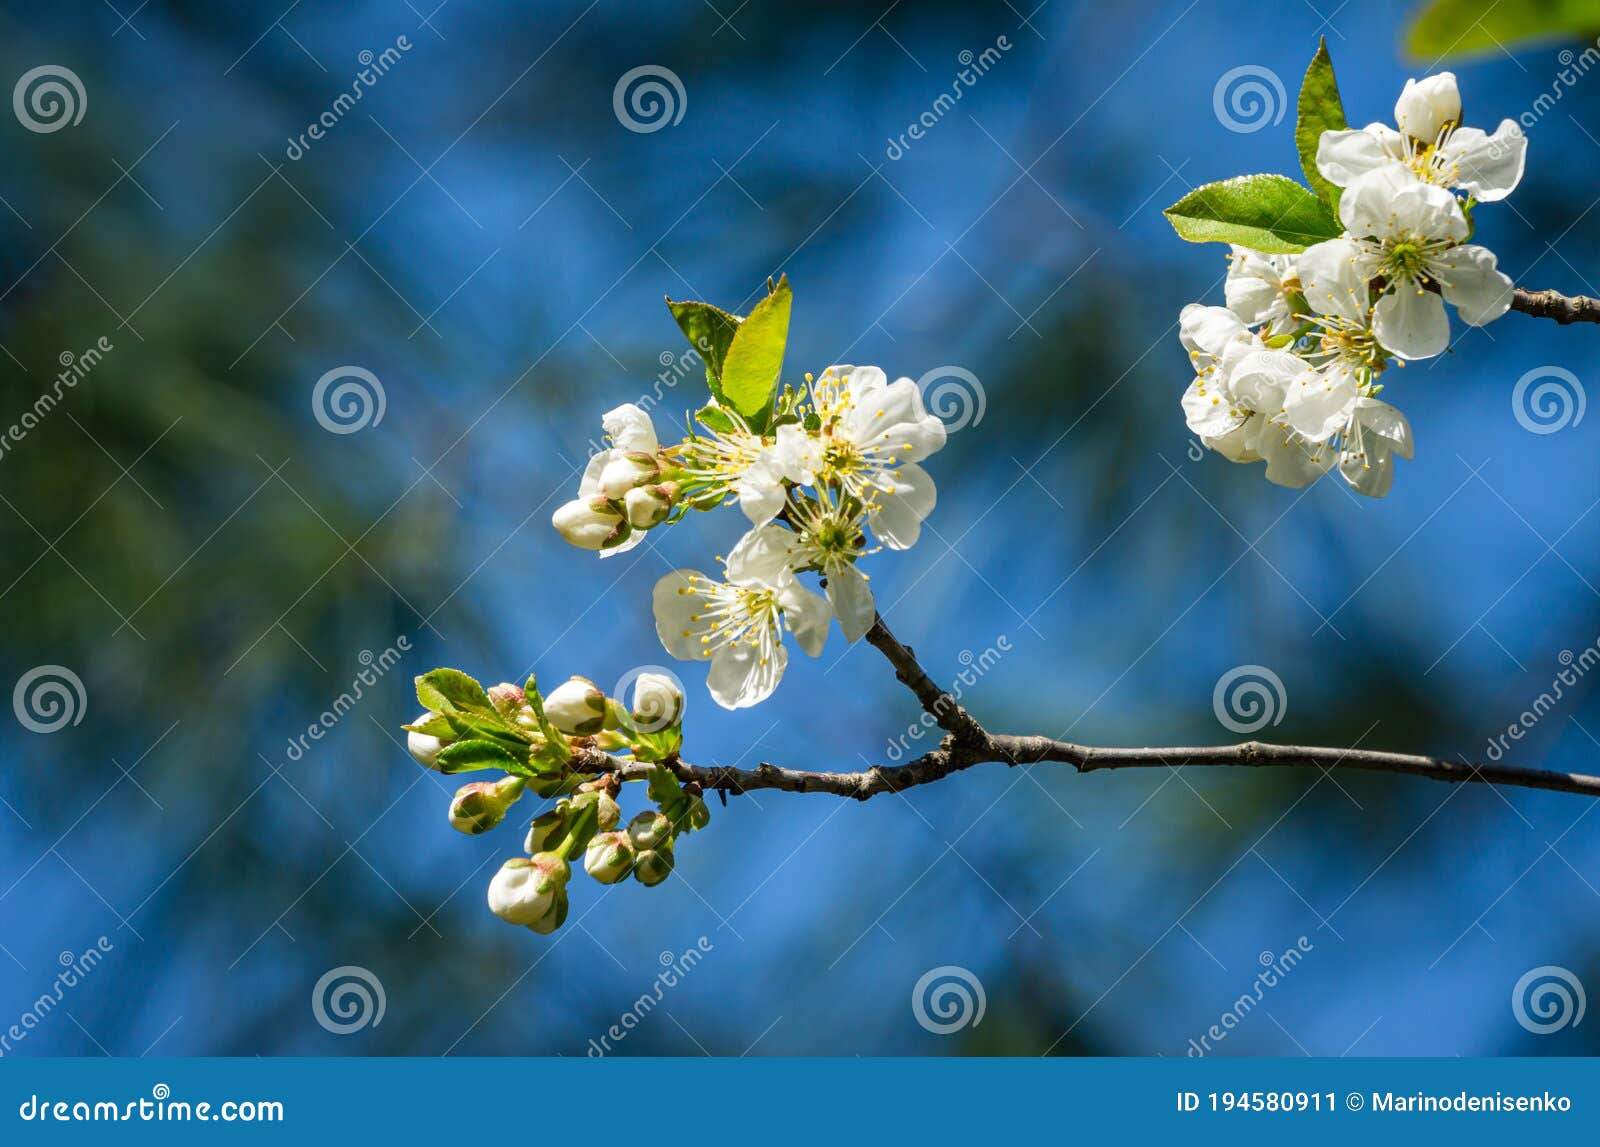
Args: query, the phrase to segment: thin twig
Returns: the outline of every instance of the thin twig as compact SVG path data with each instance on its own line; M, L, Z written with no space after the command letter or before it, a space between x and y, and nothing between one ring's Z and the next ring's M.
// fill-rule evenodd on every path
M1531 291L1519 288L1514 293L1510 308L1536 317L1549 318L1563 325L1579 322L1600 322L1600 299L1583 296L1564 296L1553 290Z
M1089 746L1038 736L990 733L925 673L910 648L899 642L878 616L866 639L888 659L900 680L947 733L938 747L905 764L850 772L796 770L763 762L752 769L697 765L674 759L666 764L682 782L698 782L704 789L738 793L767 789L799 793L824 793L861 800L930 783L982 763L1028 766L1053 763L1068 764L1081 773L1128 768L1173 768L1187 766L1307 767L1323 770L1362 770L1416 776L1440 781L1497 784L1600 797L1600 777L1491 763L1467 763L1426 756L1377 750L1272 744L1254 741L1218 746L1150 748L1113 748ZM612 773L624 779L641 779L654 767L587 747L576 750L570 766L579 773Z

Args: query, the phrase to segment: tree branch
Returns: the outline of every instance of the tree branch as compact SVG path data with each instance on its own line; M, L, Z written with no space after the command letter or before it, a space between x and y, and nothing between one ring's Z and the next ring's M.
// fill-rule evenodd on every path
M1551 290L1533 291L1517 288L1514 293L1510 308L1536 317L1549 318L1563 325L1579 322L1600 322L1600 299L1583 296L1568 297Z
M902 765L847 772L795 770L763 762L752 769L695 765L675 758L665 763L681 781L736 794L765 789L799 793L824 793L861 800L932 783L979 764L996 763L1025 767L1048 763L1067 764L1081 773L1128 768L1175 768L1188 766L1307 767L1323 770L1358 770L1417 776L1439 781L1510 785L1600 798L1600 777L1490 763L1468 763L1427 756L1366 749L1271 744L1253 741L1217 746L1150 748L1113 748L1082 745L1041 736L990 733L949 694L930 679L910 649L895 638L879 616L866 637L893 665L897 677L947 733L938 747ZM570 765L576 772L617 774L623 780L646 778L653 766L588 748L576 748Z

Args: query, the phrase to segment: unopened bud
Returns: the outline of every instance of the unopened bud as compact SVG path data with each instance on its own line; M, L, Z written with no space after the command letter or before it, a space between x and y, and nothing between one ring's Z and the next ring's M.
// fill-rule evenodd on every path
M596 835L590 842L586 850L584 861L585 872L603 884L612 884L626 877L634 864L635 851L627 833L613 831Z
M465 785L456 792L449 809L449 823L459 831L470 834L480 834L498 826L503 820L507 811L522 795L526 781L517 777L507 777L498 782L476 782Z
M673 850L669 847L649 849L638 852L633 873L635 878L641 883L647 886L653 886L662 883L671 873L674 866Z
M626 830L630 839L637 849L641 851L660 848L672 839L672 824L667 816L657 811L647 810L636 815L630 822Z
M600 732L604 726L606 713L606 696L594 683L582 677L574 676L546 697L544 703L546 716L557 729L569 735L590 735Z
M496 711L507 721L516 722L525 704L525 696L522 688L512 683L501 683L487 689L487 694Z
M490 910L509 923L531 926L542 919L554 904L558 892L563 891L570 874L570 868L565 860L551 853L540 853L530 858L520 857L506 861L490 882L487 897Z
M665 730L679 724L682 718L685 702L683 693L675 681L664 674L642 672L635 681L631 703L631 717L636 728L649 732Z
M578 548L588 550L601 550L620 544L631 532L627 523L602 500L589 501L578 499L563 504L552 516L552 524L565 540Z
M525 851L530 855L545 851L566 833L568 825L567 804L563 802L534 818L525 840Z
M607 791L592 790L579 793L572 798L571 804L574 809L581 809L592 804L596 810L598 830L602 832L609 832L616 829L620 821L621 810L619 805Z
M437 760L446 743L436 736L415 732L408 732L407 747L411 755L421 764L430 769L438 769ZM417 717L411 724L421 725L438 718L438 714L427 711Z
M599 488L608 498L621 499L633 488L654 482L660 473L659 461L655 455L643 452L615 453L604 466L599 477Z
M629 490L622 499L627 519L633 528L647 530L663 521L669 514L672 508L672 500L665 492L665 487L660 485L646 485Z
M547 935L559 929L567 918L569 907L568 893L565 886L557 889L550 906L540 918L527 926L536 933Z

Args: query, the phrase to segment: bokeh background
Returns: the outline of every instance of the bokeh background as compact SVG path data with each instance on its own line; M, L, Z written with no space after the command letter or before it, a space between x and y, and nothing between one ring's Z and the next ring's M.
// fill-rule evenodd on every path
M1419 439L1388 500L1363 502L1331 480L1298 495L1192 448L1177 405L1190 373L1173 324L1186 301L1221 301L1222 250L1177 241L1159 211L1195 184L1248 171L1296 173L1290 102L1319 36L1328 37L1352 121L1388 120L1401 82L1437 63L1402 48L1414 7L1384 2L895 4L494 4L471 0L78 3L0 6L0 79L59 64L82 79L82 121L42 134L0 115L0 418L14 423L73 355L105 338L114 347L0 463L4 690L41 665L69 668L84 684L78 722L48 734L0 720L0 1030L53 992L61 953L112 950L6 1054L581 1054L654 986L665 953L711 950L615 1047L619 1054L1181 1054L1253 987L1263 953L1310 952L1218 1045L1215 1054L1585 1054L1597 1046L1594 1019L1541 1037L1515 1022L1512 985L1550 964L1599 986L1600 820L1580 797L1311 770L1094 773L992 767L869 805L767 793L735 799L680 848L678 875L657 890L575 881L573 921L553 940L503 925L483 907L484 885L520 830L467 839L444 823L451 783L414 765L395 730L416 711L409 677L444 663L491 681L582 673L607 686L637 665L665 662L648 613L649 586L669 567L704 564L738 535L737 514L701 517L605 564L562 544L547 525L611 406L648 394L682 345L662 295L748 306L767 276L787 271L797 292L788 373L846 360L914 377L958 366L981 383L934 471L941 501L916 549L869 560L881 608L939 681L1002 649L966 698L989 725L1109 744L1224 741L1212 689L1235 666L1264 665L1284 683L1279 739L1417 750L1474 760L1600 633L1597 419L1531 434L1510 401L1525 371L1560 366L1592 386L1598 333L1512 314L1390 386ZM1468 5L1460 73L1469 123L1490 127L1560 90L1530 128L1529 173L1512 201L1478 211L1478 233L1521 285L1599 294L1600 74L1557 75L1593 40L1497 22L1489 39ZM821 659L796 657L778 695L753 712L717 711L689 665L688 754L696 761L849 768L883 761L918 711L873 650L834 634ZM1600 759L1600 707L1589 675L1548 711L1508 760L1581 772ZM985 989L983 1021L940 1036L916 1022L913 986L938 966L965 968ZM334 1035L312 1013L316 981L338 966L365 968L384 985L382 1022ZM314 384L343 365L372 371L385 394L382 421L334 434L314 416ZM618 78L642 64L670 69L684 85L680 122L630 131L612 108ZM1235 131L1214 110L1219 80L1245 65L1280 77L1287 98ZM926 135L892 158L890 143L1001 36L1009 47ZM411 47L320 142L289 145L400 36ZM401 638L411 649L307 752L289 744ZM702 401L697 368L661 388L664 426Z

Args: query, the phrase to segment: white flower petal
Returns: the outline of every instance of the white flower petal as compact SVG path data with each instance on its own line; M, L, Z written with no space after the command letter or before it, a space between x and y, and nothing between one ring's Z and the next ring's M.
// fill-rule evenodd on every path
M721 648L712 657L707 683L713 699L724 708L735 709L753 706L768 698L776 689L786 668L787 652L781 644L768 639L756 644L741 641Z
M1235 401L1248 410L1274 415L1281 411L1287 391L1294 381L1312 370L1308 363L1293 353L1280 350L1267 350L1250 353L1236 366L1229 377L1228 384Z
M920 533L921 522L935 508L936 490L931 476L917 464L906 464L887 477L892 483L892 488L880 489L874 496L869 516L873 531L886 547L893 549L907 549L915 543Z
M1459 128L1452 133L1441 150L1452 185L1464 189L1481 203L1503 200L1519 183L1524 171L1527 141L1518 124L1507 118L1491 136L1476 128Z
M782 608L784 622L807 654L814 657L819 655L825 643L832 616L832 609L827 599L800 584L797 579L791 579L777 594L779 604Z
M1271 482L1284 487L1297 489L1307 486L1325 474L1335 461L1335 452L1326 446L1310 442L1293 431L1273 423L1264 423L1254 446L1266 463L1265 477Z
M762 526L771 522L784 506L787 496L781 477L767 460L763 458L752 464L740 478L733 483L732 488L738 497L741 508L754 526Z
M1359 385L1354 374L1335 364L1300 378L1291 385L1285 398L1284 417L1290 426L1315 443L1323 442L1344 427L1351 405L1359 395Z
M1203 438L1218 438L1226 436L1241 427L1249 412L1235 407L1225 387L1219 386L1214 378L1204 380L1197 378L1184 393L1181 400L1187 426L1191 432Z
M1512 280L1497 269L1497 257L1485 248L1474 245L1462 245L1441 253L1430 262L1430 270L1438 281L1445 300L1455 305L1462 320L1470 325L1482 326L1504 315L1510 306L1514 292Z
M1362 176L1396 158L1385 143L1385 134L1393 135L1392 129L1375 124L1363 130L1324 131L1319 141L1316 162L1319 172L1332 183L1345 188Z
M1239 317L1227 308L1192 303L1185 306L1180 314L1180 340L1192 356L1196 355L1218 358L1231 340L1248 337L1249 332Z
M867 577L853 564L844 563L828 571L826 593L834 615L838 618L843 635L848 642L855 642L865 635L875 621L875 604Z
M704 620L709 603L705 593L708 583L705 575L693 570L676 570L662 577L654 586L652 602L657 633L665 649L673 656L681 660L701 660L709 655L701 639L709 630L709 623Z
M725 568L727 579L731 584L772 586L792 576L789 570L790 557L795 541L795 535L789 530L773 522L750 529L729 553Z
M1365 323L1367 318L1367 284L1359 264L1360 248L1350 239L1335 239L1314 245L1299 256L1299 269L1307 301L1315 311L1357 323Z
M1383 346L1401 358L1410 360L1425 359L1442 353L1449 345L1449 323L1443 299L1413 283L1400 282L1385 292L1374 308L1373 331Z

